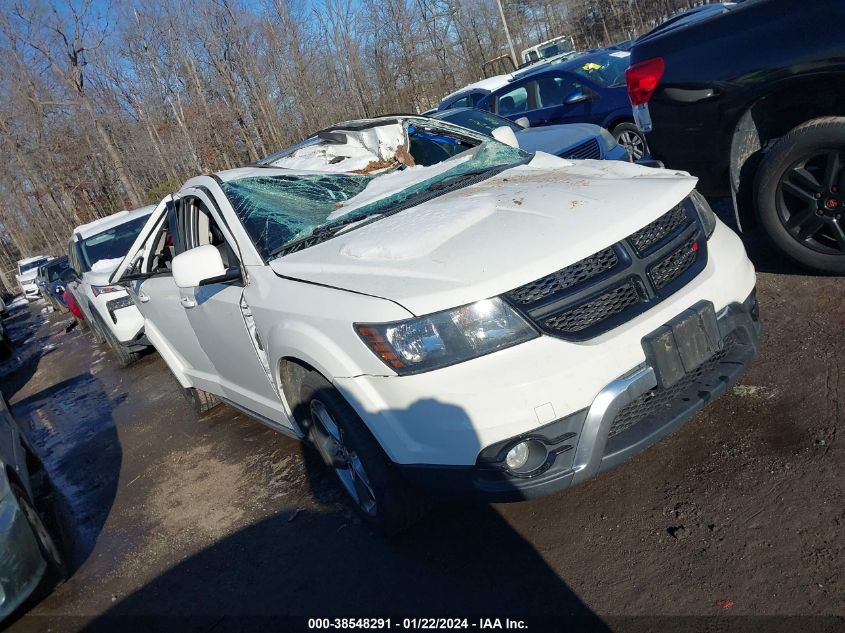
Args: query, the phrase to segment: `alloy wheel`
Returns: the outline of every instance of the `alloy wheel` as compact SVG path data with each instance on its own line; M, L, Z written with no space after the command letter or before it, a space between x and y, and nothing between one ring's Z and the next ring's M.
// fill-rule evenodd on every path
M785 229L794 239L812 250L829 255L845 255L845 149L818 149L799 160L783 173L778 183L776 206L779 218Z
M641 160L645 154L645 144L643 138L634 131L626 130L621 133L617 139L618 143L624 147L629 153L633 161Z
M346 490L362 511L371 516L376 514L377 507L374 490L361 460L356 451L346 444L343 431L323 402L315 398L311 401L310 408L312 421L318 424L331 441L330 455L332 467Z

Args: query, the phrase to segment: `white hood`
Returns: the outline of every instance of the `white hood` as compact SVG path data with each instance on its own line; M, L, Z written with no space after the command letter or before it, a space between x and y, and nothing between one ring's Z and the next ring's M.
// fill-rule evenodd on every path
M628 236L669 210L691 192L697 180L683 172L647 168L619 161L581 161L577 165L540 153L527 165L511 169L478 184L445 195L295 253L270 261L271 268L278 274L393 300L417 315L454 307L500 294L573 263Z

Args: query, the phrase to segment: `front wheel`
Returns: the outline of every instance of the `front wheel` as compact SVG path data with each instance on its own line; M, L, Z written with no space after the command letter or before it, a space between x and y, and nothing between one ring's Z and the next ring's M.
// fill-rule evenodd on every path
M640 160L649 152L644 134L640 131L634 123L624 122L614 127L612 131L613 136L619 144L627 150L633 162Z
M845 273L845 117L826 117L809 121L795 128L775 143L762 160L756 181L756 206L763 227L779 249L803 265L822 272L840 274Z
M300 395L309 417L305 422L309 439L335 474L358 513L371 528L384 535L395 534L409 527L421 518L429 505L419 493L408 486L357 414L339 392L321 375L312 372L303 380Z

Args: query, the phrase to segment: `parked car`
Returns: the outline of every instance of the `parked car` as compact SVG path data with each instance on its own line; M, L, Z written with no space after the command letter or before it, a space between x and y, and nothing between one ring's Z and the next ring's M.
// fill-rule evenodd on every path
M131 284L150 340L201 412L222 399L274 428L316 446L369 526L390 534L412 523L426 505L418 491L509 502L561 491L629 458L680 426L733 382L755 357L759 336L754 270L738 237L716 218L688 175L616 161L572 163L541 152L531 154L459 126L419 116L395 116L342 123L316 134L322 143L303 143L298 151L256 165L189 179L178 193L161 202L110 281Z
M839 29L845 17L845 4L837 0L824 0L798 5L788 0L761 0L720 7L708 14L694 14L637 41L632 53L633 64L628 72L629 93L641 128L647 132L653 155L673 168L687 170L699 177L702 191L711 196L732 195L737 222L743 230L760 223L780 251L807 266L823 272L845 273L845 65L845 45Z
M53 258L46 256L40 255L24 259L17 261L17 266L16 279L26 299L31 300L38 298L40 294L36 281L36 277L39 267Z
M512 77L508 74L503 74L490 77L468 85L450 94L443 98L437 108L437 111L443 111L453 108L475 107L484 97L488 96L491 92L508 84Z
M149 346L144 334L143 319L125 288L108 282L109 277L125 255L152 212L153 205L130 211L123 211L78 227L74 231L69 243L69 259L74 275L69 285L96 341L107 343L122 366L127 366L136 360L142 350Z
M584 159L631 160L627 150L619 144L607 130L593 124L574 124L545 126L538 128L525 127L495 114L472 108L456 108L433 114L433 118L463 126L491 137L494 130L504 127L513 131L520 148L530 152L541 151L568 159Z
M63 293L59 291L64 289L64 282L61 277L64 272L70 267L67 255L50 260L48 263L40 265L36 278L36 282L43 298L56 310L63 313L68 311L63 298Z
M35 482L39 476L43 478L43 473L38 472L39 462L26 438L12 416L4 396L0 392L0 623L22 604L39 586L48 570L60 577L66 575L66 565L61 550L46 525L40 512L36 510L38 487Z
M531 64L541 60L567 54L574 55L576 52L571 36L560 36L525 49L521 53L521 60L522 64Z
M571 123L592 123L610 130L617 142L627 149L635 161L647 156L648 150L644 136L635 125L625 83L625 72L629 64L630 52L615 50L600 50L555 65L544 65L534 71L518 75L509 83L478 99L475 107L491 111L510 120L526 117L532 128L547 125Z

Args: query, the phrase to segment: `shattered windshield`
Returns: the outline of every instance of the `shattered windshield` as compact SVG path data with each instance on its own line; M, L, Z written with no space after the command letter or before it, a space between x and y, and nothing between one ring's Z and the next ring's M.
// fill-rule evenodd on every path
M339 162L336 156L318 155L311 145L307 158L293 156L290 161L326 161L323 173L274 173L225 181L221 186L237 215L264 260L285 254L291 244L313 235L327 236L341 228L365 219L387 214L471 183L471 177L495 172L528 161L530 154L496 141L464 136L452 129L410 125L406 127L407 141L390 145L390 156L377 155L362 169L360 156L349 162L357 168L348 173L332 170ZM352 152L338 150L336 140L328 147L339 155ZM383 131L377 145L380 149L386 143Z

